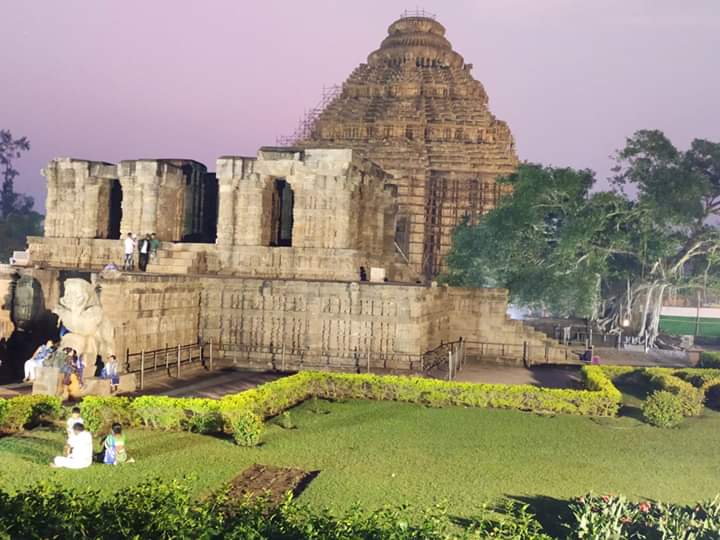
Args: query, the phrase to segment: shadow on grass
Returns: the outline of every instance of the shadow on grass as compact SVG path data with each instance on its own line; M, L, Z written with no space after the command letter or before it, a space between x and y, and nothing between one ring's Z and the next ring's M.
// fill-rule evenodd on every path
M59 445L57 441L51 439L35 436L29 433L14 434L3 447L3 451L24 460L37 464L47 464L52 457L62 453L62 444Z
M545 496L537 496L533 497L509 495L504 499L518 506L527 505L529 512L541 526L544 533L559 539L566 538L570 531L564 525L572 522L572 514L568 508L569 501ZM487 508L493 514L476 517L470 517L450 516L451 521L456 525L465 529L478 526L482 531L487 531L495 527L499 527L504 520L517 520L516 511L501 502L495 506Z
M654 389L643 375L638 372L630 372L616 377L613 381L614 384L623 395L623 403L619 412L620 417L629 417L644 423L642 412L642 404Z

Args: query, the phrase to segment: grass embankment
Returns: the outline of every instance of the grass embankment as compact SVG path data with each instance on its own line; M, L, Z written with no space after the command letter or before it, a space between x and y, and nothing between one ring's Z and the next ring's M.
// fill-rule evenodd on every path
M421 508L442 500L448 501L454 515L473 515L480 504L508 496L538 502L570 498L592 491L599 493L622 493L630 497L688 503L717 495L720 475L714 455L720 428L720 414L708 410L703 417L687 419L679 429L663 430L648 426L631 416L601 419L572 416L546 417L515 411L453 407L437 409L395 402L348 401L322 404L323 415L310 403L301 404L290 412L296 429L284 429L272 421L259 448L240 448L228 440L202 435L135 430L128 431L129 451L138 462L120 467L95 465L84 471L54 471L46 465L62 448L64 432L40 429L0 440L0 485L11 490L49 478L70 487L99 489L108 493L150 478L170 479L193 475L193 487L199 495L219 486L253 463L298 467L321 472L300 498L313 506L343 509L357 502L367 509L389 504L410 503Z

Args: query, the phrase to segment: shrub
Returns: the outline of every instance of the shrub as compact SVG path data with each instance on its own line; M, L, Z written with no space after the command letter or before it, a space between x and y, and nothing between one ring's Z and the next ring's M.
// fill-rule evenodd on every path
M223 416L228 427L229 428L234 440L238 445L248 447L256 446L260 443L264 430L264 425L262 419L255 413L247 409L235 409L237 410L226 411Z
M130 409L140 424L146 427L168 431L177 430L182 430L187 416L181 405L183 400L166 396L142 396L133 400L130 405Z
M688 368L689 369L674 370L671 374L689 383L695 387L700 388L707 385L710 381L720 380L720 369Z
M354 399L391 400L418 403L437 407L453 405L515 409L545 413L560 413L599 416L616 415L622 395L598 368L586 371L591 391L542 388L528 385L514 385L459 383L416 377L344 374L334 373L313 373L310 381L311 393L316 396L328 399Z
M180 404L183 405L186 412L185 427L188 431L205 434L214 433L223 431L224 423L218 400L202 399L186 399Z
M51 420L59 418L61 407L61 402L60 398L52 396L36 395L27 395L10 398L7 402L0 427L2 430L11 432L20 430L27 427L35 426L43 419Z
M623 496L600 496L587 495L570 504L573 521L564 526L571 531L568 538L575 539L618 539L631 538L636 539L653 538L709 540L718 538L720 530L720 498L704 503L688 506L660 503L642 502L638 503L629 501Z
M713 383L708 384L705 388L705 395L706 405L711 408L715 410L720 410L720 380L717 380Z
M660 368L647 368L645 372L651 383L656 389L667 391L677 396L681 402L682 410L684 416L697 416L701 414L703 409L704 393L702 389L696 388L691 384L674 375L671 370Z
M130 410L130 399L125 397L112 397L86 396L80 404L81 414L85 425L89 431L97 433L108 432L113 422L118 422L126 426L133 424L133 416Z
M7 399L1 398L0 399L0 429L2 429L5 423L5 416L8 410L9 406L9 402Z
M700 355L700 367L705 368L713 368L720 369L720 352L712 351L702 351Z
M681 423L684 417L682 400L676 395L667 391L656 391L647 398L643 404L642 408L643 416L648 423L657 427L666 428L670 428L675 427Z

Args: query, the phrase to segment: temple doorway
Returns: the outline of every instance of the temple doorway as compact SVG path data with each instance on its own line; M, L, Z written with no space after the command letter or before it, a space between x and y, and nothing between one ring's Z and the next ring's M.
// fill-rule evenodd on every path
M120 239L121 235L122 209L122 188L119 180L116 179L111 181L109 201L107 239Z
M284 179L275 179L272 195L272 205L271 226L270 245L278 247L288 247L292 246L293 219L294 193L288 182Z

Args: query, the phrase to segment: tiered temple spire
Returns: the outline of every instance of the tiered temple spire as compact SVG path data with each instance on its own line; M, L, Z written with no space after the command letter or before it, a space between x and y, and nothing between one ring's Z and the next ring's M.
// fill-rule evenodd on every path
M471 67L445 37L445 28L431 16L404 16L393 23L379 49L370 54L366 63L356 68L343 85L342 92L330 102L315 120L308 136L297 144L306 147L348 147L358 150L396 177L399 188L399 211L396 239L399 248L418 272L429 278L442 271L442 259L449 251L453 228L466 216L471 220L494 207L502 190L495 182L498 177L512 172L518 164L511 131L505 123L496 119L488 110L485 89L471 74Z

